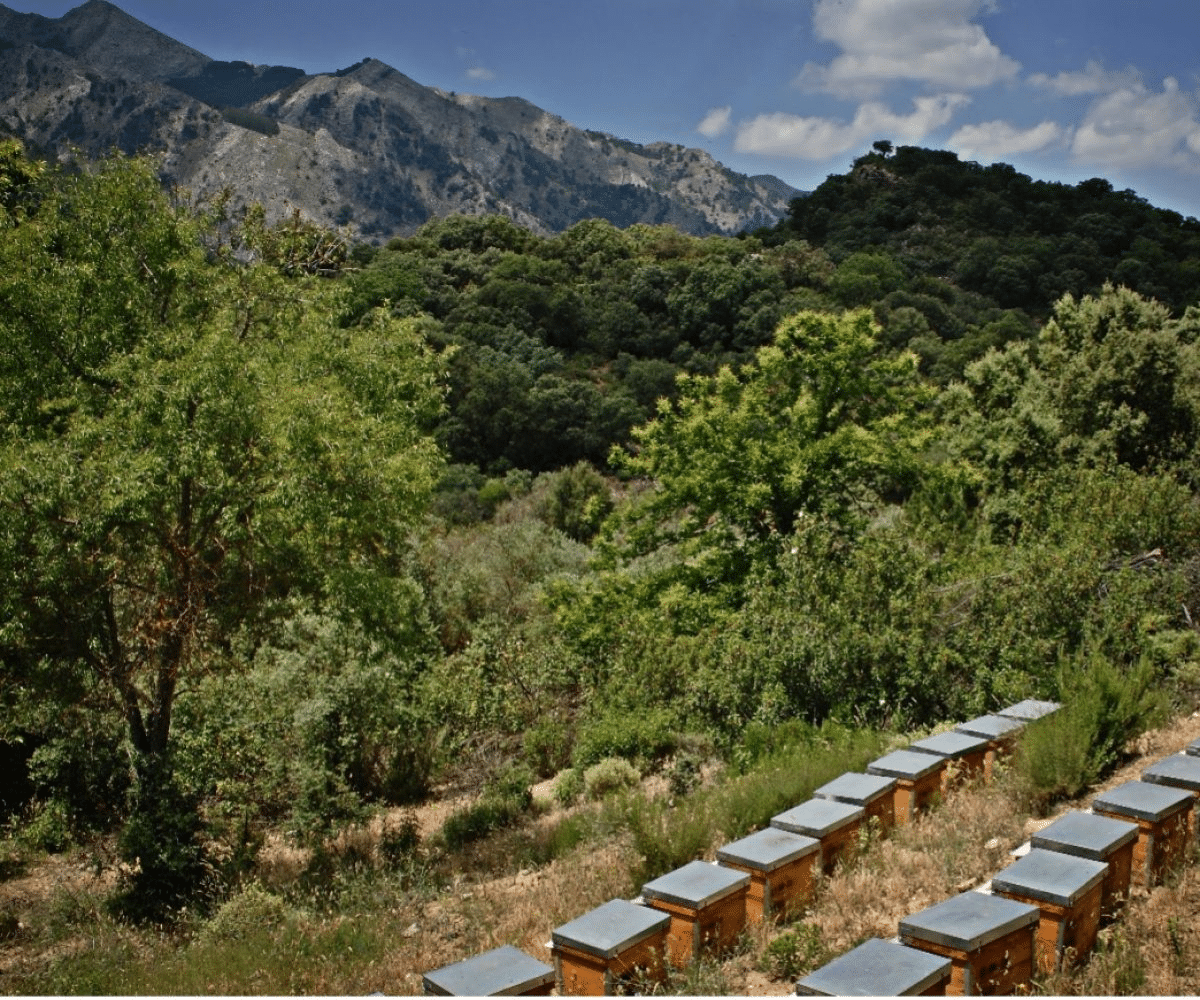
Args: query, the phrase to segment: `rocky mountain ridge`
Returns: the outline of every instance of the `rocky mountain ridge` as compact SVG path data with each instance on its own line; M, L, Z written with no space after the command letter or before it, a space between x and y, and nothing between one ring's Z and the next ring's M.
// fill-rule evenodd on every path
M48 155L151 151L161 155L164 180L203 197L231 187L236 202L260 202L274 219L295 211L324 225L348 226L356 236L377 241L411 232L431 216L501 213L542 234L559 231L584 218L601 217L623 227L637 222L671 224L692 234L729 233L776 222L797 192L774 176L748 177L725 168L704 151L667 143L637 144L575 126L521 99L455 94L424 86L375 58L333 73L307 74L301 69L218 62L136 20L105 0L91 0L56 20L0 8L0 128Z

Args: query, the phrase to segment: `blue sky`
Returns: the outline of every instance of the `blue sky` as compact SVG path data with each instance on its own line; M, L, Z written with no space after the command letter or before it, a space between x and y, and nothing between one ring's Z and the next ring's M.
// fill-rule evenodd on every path
M639 142L664 140L702 148L737 171L775 174L799 188L812 189L830 173L841 173L877 139L956 150L965 159L1008 162L1036 178L1074 182L1097 175L1184 215L1200 215L1200 0L548 0L116 0L131 15L215 58L297 66L313 73L341 68L371 55L424 84L483 96L520 96L576 125ZM10 8L57 17L75 5L67 0L7 0Z

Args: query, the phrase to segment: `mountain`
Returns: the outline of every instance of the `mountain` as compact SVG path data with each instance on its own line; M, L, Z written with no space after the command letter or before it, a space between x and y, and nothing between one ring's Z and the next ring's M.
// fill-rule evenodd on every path
M798 192L774 176L745 176L725 168L704 151L666 143L638 144L582 129L517 97L494 99L427 88L382 62L369 58L339 72L309 75L299 68L215 61L136 20L105 0L91 0L56 20L0 7L0 128L51 156L74 149L94 158L114 149L160 153L164 181L204 197L231 187L235 203L260 202L274 220L298 211L321 224L349 227L358 236L376 241L411 232L427 219L455 213L500 213L541 234L561 231L583 218L602 217L622 227L638 222L671 224L688 233L729 233L776 223Z

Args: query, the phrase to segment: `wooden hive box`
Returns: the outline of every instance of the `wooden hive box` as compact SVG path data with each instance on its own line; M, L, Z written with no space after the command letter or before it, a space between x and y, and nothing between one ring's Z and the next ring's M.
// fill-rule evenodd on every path
M996 895L1038 906L1040 914L1036 943L1038 966L1041 971L1050 972L1060 967L1071 948L1077 961L1085 961L1094 946L1098 929L1104 880L1108 870L1107 863L1053 851L1032 849L1027 855L992 877L992 890Z
M1189 755L1197 757L1200 757L1200 739L1197 739L1188 745L1185 752Z
M683 967L695 956L705 951L719 953L733 946L745 926L747 893L750 881L750 875L729 868L700 861L694 861L643 885L642 894L647 904L670 915L667 946L668 959L677 967Z
M956 731L979 737L987 738L991 744L985 757L984 772L985 780L990 781L997 758L1011 753L1017 737L1026 725L1025 721L1002 715L983 715L956 726Z
M1164 758L1142 771L1141 781L1190 791L1195 798L1200 798L1200 756L1194 756L1187 753L1180 753ZM1189 828L1194 836L1196 832L1196 807L1195 803L1189 821Z
M554 969L510 945L505 945L474 957L425 974L423 978L423 987L425 995L475 996L550 995L555 979Z
M817 789L813 794L815 798L829 799L864 808L867 822L873 819L878 821L880 832L885 834L895 823L895 795L896 779L882 775L847 772Z
M909 749L943 758L948 765L942 771L941 789L944 795L954 782L970 780L984 775L987 751L992 747L987 738L954 731L932 734L911 744Z
M839 860L846 859L857 845L858 832L865 817L865 811L862 807L827 799L814 798L773 817L770 823L772 827L819 840L821 847L821 867L826 874L831 873Z
M1031 722L1054 713L1061 708L1061 704L1057 702L1026 699L996 713L1001 716L1011 718L1025 722Z
M1189 823L1193 809L1193 796L1188 790L1138 781L1131 781L1099 795L1092 802L1093 811L1101 815L1136 823L1140 829L1133 851L1131 882L1150 888L1157 884L1166 870L1182 860L1186 846Z
M648 981L661 981L665 978L667 937L671 921L670 915L659 910L615 898L552 932L552 949L559 995L592 996L610 996L623 981L634 977Z
M1103 883L1101 898L1101 916L1113 916L1130 893L1134 849L1138 836L1138 824L1080 811L1070 811L1031 838L1031 847L1055 851L1106 863L1109 867Z
M897 750L867 765L867 773L896 779L894 802L895 823L900 824L910 823L917 812L928 807L941 791L942 773L947 765L945 759L931 754L910 750Z
M952 962L949 958L874 937L796 982L796 995L837 996L944 996L952 971Z
M899 922L899 935L904 944L951 959L952 973L946 988L947 995L1009 995L1029 987L1034 974L1035 938L1041 912L1037 906L978 892L965 892L903 919Z
M746 920L755 923L783 916L788 910L802 907L812 898L817 877L821 869L821 842L815 838L772 827L768 827L723 847L715 853L720 864L751 876L746 899Z

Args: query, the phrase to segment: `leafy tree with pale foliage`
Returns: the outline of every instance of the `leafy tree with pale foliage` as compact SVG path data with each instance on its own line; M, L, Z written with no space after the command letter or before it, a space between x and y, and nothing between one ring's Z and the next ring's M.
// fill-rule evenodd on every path
M51 700L85 699L120 716L126 729L135 779L134 813L143 851L170 828L154 802L171 798L170 755L173 711L179 689L220 662L232 634L293 613L300 602L353 621L396 650L414 644L417 591L401 568L406 532L423 510L440 461L427 429L441 410L440 369L408 322L373 312L357 327L341 328L338 284L312 276L287 277L243 240L231 246L228 227L171 203L147 161L115 159L77 177L49 179L22 217L9 209L0 238L0 665L4 686ZM171 859L139 856L145 876L170 878Z

